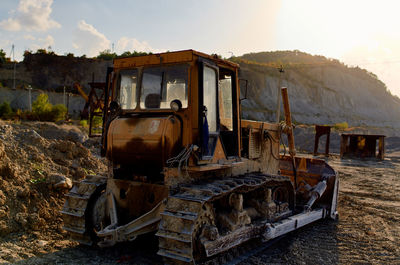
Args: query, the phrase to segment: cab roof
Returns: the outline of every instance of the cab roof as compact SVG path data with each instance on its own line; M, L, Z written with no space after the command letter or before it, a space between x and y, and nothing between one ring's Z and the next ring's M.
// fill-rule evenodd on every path
M238 68L239 65L230 61L221 59L216 55L210 55L196 51L192 50L184 50L180 51L168 52L163 53L153 54L140 56L136 56L121 58L117 58L113 60L114 68L128 68L144 66L149 65L156 65L172 63L189 62L193 61L195 56L202 57L213 61L221 66L225 66L231 68Z

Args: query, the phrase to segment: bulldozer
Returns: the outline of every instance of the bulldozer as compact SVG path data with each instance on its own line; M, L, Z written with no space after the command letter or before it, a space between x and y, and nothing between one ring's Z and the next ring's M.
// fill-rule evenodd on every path
M169 264L202 264L253 240L267 242L318 220L326 218L337 219L338 174L323 160L297 156L295 151L289 103L286 89L282 90L285 118L284 123L246 120L241 118L241 102L245 99L240 96L239 64L193 50L180 51L114 59L113 68L108 70L103 117L103 128L101 153L108 159L108 176L89 176L75 184L66 196L66 201L62 210L65 228L73 239L85 244L103 247L112 246L119 242L135 240L138 236L153 233L159 240L158 254ZM289 154L280 154L281 140L285 133L289 138ZM247 87L242 86L242 91L247 91Z

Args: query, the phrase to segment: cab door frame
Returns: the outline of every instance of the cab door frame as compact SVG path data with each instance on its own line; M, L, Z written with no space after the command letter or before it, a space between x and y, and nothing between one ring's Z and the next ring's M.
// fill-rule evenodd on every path
M220 123L219 116L219 101L218 97L219 85L219 69L217 65L211 61L207 60L203 58L199 58L199 71L198 78L199 82L198 87L198 97L199 107L198 111L199 115L199 123L198 125L200 138L199 139L201 150L201 160L208 161L212 159L213 157L216 145L219 138ZM216 124L216 132L208 132L208 139L205 139L206 136L203 130L204 124L204 120L203 120L205 112L204 107L204 71L206 67L207 67L215 71L215 77L216 87L215 94ZM208 144L208 149L205 145L206 141ZM208 152L204 151L208 150Z

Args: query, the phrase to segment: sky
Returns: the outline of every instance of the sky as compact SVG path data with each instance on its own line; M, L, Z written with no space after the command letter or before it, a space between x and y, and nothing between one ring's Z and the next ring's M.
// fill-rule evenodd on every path
M217 53L224 57L237 56L251 52L282 50L298 50L312 54L338 59L348 65L364 68L376 74L387 86L391 93L400 96L400 1L392 0L256 0L88 0L1 0L0 11L0 46L10 57L14 56L16 60L22 60L24 50L50 49L60 55L71 53L77 56L85 55L91 58L108 49L119 54L125 51L133 51L160 52L187 49L193 49L207 53ZM11 45L15 46L13 55Z

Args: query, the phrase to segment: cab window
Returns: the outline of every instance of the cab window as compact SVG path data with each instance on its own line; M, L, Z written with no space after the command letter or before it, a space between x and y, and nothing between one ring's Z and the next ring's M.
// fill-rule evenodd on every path
M219 91L218 95L219 99L219 107L220 123L220 127L221 131L232 131L233 129L232 103L232 77L229 75L222 75L220 80L219 81Z
M140 100L140 109L169 109L171 101L176 100L180 100L182 104L182 108L187 108L188 102L187 98L188 90L188 65L176 65L174 66L145 68L143 71L142 84Z

